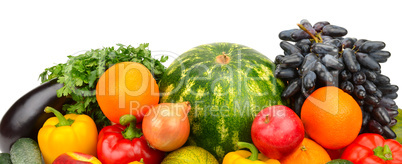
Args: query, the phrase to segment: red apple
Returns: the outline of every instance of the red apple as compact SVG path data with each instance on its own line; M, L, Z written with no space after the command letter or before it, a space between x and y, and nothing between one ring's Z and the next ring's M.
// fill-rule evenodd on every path
M64 153L57 157L52 164L101 164L101 162L95 157L91 155L86 154L77 152L67 152L69 153Z
M251 129L251 134L254 145L266 156L273 159L280 159L288 155L294 151L300 145L304 138L304 128L301 120L294 111L287 107L282 105L277 105L266 108L259 112L253 122Z

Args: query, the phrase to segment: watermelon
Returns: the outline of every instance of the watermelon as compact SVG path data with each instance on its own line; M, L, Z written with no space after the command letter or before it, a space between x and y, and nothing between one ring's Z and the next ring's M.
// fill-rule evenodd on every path
M230 43L213 43L199 46L189 50L181 55L169 66L159 82L159 87L161 95L161 103L177 103L187 101L191 103L192 108L188 116L190 121L191 130L187 144L201 147L212 153L221 162L225 154L232 151L237 150L236 144L240 141L247 142L252 142L251 137L251 127L254 117L260 110L273 105L283 105L280 95L285 86L281 80L275 78L273 74L275 66L268 58L255 50L242 45Z

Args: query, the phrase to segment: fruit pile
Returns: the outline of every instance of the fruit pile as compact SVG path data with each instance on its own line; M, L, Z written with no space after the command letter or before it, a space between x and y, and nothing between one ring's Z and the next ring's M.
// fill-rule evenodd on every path
M398 115L398 107L394 101L397 97L398 86L390 84L390 79L385 75L381 74L381 67L379 63L385 63L391 55L390 52L383 50L385 43L380 41L372 41L365 39L358 39L350 37L345 37L347 30L339 26L333 25L326 21L318 22L313 25L307 20L303 19L298 25L300 29L293 29L280 32L279 37L282 41L279 46L284 50L284 55L278 55L275 59L276 68L275 75L276 77L286 81L287 87L282 94L282 98L291 100L292 108L300 115L302 105L307 97L318 88L325 86L336 86L352 96L358 102L363 114L363 120L361 133L365 133L370 132L380 134L388 138L397 138L391 127L398 121L394 118Z

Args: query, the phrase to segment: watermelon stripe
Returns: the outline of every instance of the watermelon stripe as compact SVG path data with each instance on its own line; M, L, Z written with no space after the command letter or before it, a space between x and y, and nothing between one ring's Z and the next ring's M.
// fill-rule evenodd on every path
M264 108L272 105L283 104L280 95L285 85L273 76L274 65L268 58L256 51L250 48L241 45L229 43L213 43L215 44L203 45L194 48L188 51L183 54L171 64L160 81L159 86L160 92L162 93L161 102L177 102L190 101L192 108L189 113L189 118L191 126L191 130L188 144L199 146L209 151L221 162L227 152L236 150L236 145L238 141L251 142L251 125L254 118L257 113ZM216 62L216 56L224 54L231 60L226 64L220 64Z

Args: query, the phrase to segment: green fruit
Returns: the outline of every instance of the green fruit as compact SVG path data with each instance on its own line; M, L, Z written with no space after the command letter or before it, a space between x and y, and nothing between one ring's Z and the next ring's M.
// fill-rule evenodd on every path
M337 159L330 161L325 164L354 164L352 162L347 160L341 159Z
M197 163L204 164L218 164L218 162L211 153L202 148L194 146L186 146L174 151L166 156L162 162L161 164L193 164Z
M395 118L397 121L397 123L393 126L391 128L395 133L397 137L396 140L400 143L402 144L402 110L400 109L398 109L399 114Z
M32 139L28 138L19 138L12 146L10 152L11 160L13 164L42 164L42 162L41 153L37 142Z
M236 150L236 143L240 141L251 143L251 125L256 114L264 108L274 105L284 105L280 96L284 87L284 83L280 80L275 78L273 74L275 66L268 58L255 50L238 44L226 43L216 43L199 46L191 49L178 57L167 69L159 83L159 88L162 95L161 102L166 103L177 103L187 101L191 103L192 109L190 110L189 117L191 128L188 144L201 147L212 153L221 162L226 153Z
M10 154L6 153L0 153L0 164L12 164L10 156Z

